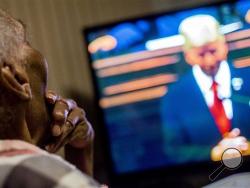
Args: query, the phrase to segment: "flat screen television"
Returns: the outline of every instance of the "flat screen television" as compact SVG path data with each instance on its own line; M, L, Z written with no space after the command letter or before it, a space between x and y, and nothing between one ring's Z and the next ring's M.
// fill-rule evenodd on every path
M211 5L207 5L153 15L124 20L84 29L84 37L87 45L89 61L95 86L96 98L100 112L99 117L106 134L111 171L112 177L127 177L131 174L142 174L146 172L156 172L165 169L176 169L211 162L211 150L223 137L220 132L202 93L199 88L191 85L198 81L188 76L194 73L194 68L186 62L183 50L184 38L179 33L179 27L181 22L188 17L200 15L210 15L219 22L219 30L225 38L229 52L225 61L229 70L230 85L228 97L222 99L225 114L230 121L230 129L241 127L241 135L250 140L250 87L247 87L250 82L248 74L250 67L250 1L225 1ZM220 80L227 79L227 74L223 72ZM229 102L231 106L225 105L225 101ZM197 25L189 25L195 28Z

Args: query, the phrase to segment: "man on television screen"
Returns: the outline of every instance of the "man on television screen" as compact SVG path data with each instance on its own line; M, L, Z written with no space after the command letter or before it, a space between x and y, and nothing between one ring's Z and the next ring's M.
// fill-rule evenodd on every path
M228 148L235 148L241 151L243 155L247 155L250 148L247 140L250 139L250 125L249 121L250 109L249 105L250 93L249 81L250 79L250 68L235 68L227 58L228 52L228 47L226 43L225 37L220 31L220 26L217 20L213 17L209 15L197 15L186 18L182 21L179 27L179 31L185 40L183 47L185 62L192 66L191 71L182 76L178 82L170 88L168 94L163 98L161 111L163 121L164 143L164 151L171 163L182 163L190 161L200 161L209 159L216 160L220 160L222 153Z

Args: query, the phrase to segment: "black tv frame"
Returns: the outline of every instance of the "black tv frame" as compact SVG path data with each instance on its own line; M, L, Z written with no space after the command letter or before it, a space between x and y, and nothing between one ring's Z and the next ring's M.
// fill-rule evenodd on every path
M190 5L185 5L181 7L163 12L143 16L139 16L126 19L119 19L112 22L96 25L98 26L87 26L82 29L82 33L84 41L84 50L88 59L88 63L91 73L93 88L94 89L95 109L97 115L98 123L100 129L99 132L103 132L99 136L103 144L102 146L104 149L104 161L106 161L108 169L107 170L108 183L110 187L129 188L136 187L134 188L147 187L153 187L161 185L164 187L194 187L200 187L211 182L209 179L209 175L222 163L220 162L213 162L209 161L197 163L191 163L180 166L165 167L127 173L117 174L114 172L114 168L112 160L110 144L108 136L108 132L105 127L103 110L101 108L98 103L100 96L97 85L97 81L94 70L91 64L91 56L87 50L87 34L93 31L106 27L111 27L120 22L127 22L134 21L138 19L145 19L157 17L163 15L186 10L202 7L219 6L225 3L233 3L237 0L221 0L213 1L212 3L208 2L197 2L197 3ZM229 175L238 172L250 171L250 167L244 166L244 165L235 171L231 172L226 172L222 173L218 179ZM250 158L245 156L243 160L249 164Z

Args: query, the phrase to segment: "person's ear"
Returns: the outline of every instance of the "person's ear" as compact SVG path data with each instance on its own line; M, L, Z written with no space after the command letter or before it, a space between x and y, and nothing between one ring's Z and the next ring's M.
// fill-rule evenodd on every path
M28 80L28 78L25 72L21 66L18 66L12 63L10 63L2 62L1 65L0 76L0 80L2 83L3 87L9 91L9 92L14 94L22 100L28 100L32 98L32 94L30 84Z

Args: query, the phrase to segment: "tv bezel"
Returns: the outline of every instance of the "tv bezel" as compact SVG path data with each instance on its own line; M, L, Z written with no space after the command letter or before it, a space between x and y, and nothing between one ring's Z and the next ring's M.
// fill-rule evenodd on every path
M86 54L91 75L94 93L95 110L97 115L98 123L100 130L101 134L99 136L103 144L102 146L104 149L104 159L107 163L107 172L108 182L104 183L109 183L111 187L140 187L140 185L146 185L146 187L150 187L150 185L156 181L165 183L173 187L177 187L184 186L189 184L193 181L192 178L197 179L194 177L203 177L203 183L208 183L210 182L208 177L211 172L222 163L218 162L206 161L197 163L190 163L179 166L166 167L150 169L141 171L137 171L119 174L114 172L114 165L112 161L112 157L111 152L110 143L107 130L105 124L103 111L99 105L99 100L101 97L99 91L97 80L94 69L93 70L91 55L88 51L88 41L87 37L88 33L104 28L111 27L117 24L124 22L131 22L135 21L139 19L146 19L155 18L164 15L187 10L198 8L215 6L219 6L226 3L234 3L238 0L218 0L211 2L200 2L196 1L196 3L191 5L186 5L173 9L157 13L147 15L143 15L130 18L123 19L119 19L114 21L92 26L87 26L82 29L82 33L84 40L84 50ZM249 170L248 168L241 168L236 171L239 172ZM249 161L249 157L244 157L244 160ZM225 174L220 176L221 178L229 174ZM197 186L204 186L202 184ZM180 182L181 179L184 182Z

